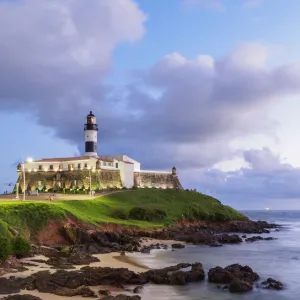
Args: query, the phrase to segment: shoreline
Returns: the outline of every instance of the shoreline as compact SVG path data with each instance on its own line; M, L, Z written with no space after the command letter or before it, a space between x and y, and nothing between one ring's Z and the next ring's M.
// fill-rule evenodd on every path
M39 248L34 251L35 255L31 257L20 260L20 267L24 261L25 267L29 270L8 273L0 277L13 280L11 277L23 279L41 271L48 271L51 273L56 273L53 278L60 279L60 275L68 278L67 271L74 272L68 280L74 276L78 279L81 285L98 295L100 289L109 290L113 297L121 294L131 296L139 297L138 294L134 294L133 291L139 285L151 284L155 283L155 277L149 280L153 274L151 270L158 272L165 269L165 276L172 276L172 272L168 271L169 266L162 267L163 264L157 266L151 263L146 259L150 256L151 260L156 258L155 252L160 251L173 251L195 243L191 243L187 240L183 242L182 234L187 236L193 234L201 239L203 231L207 236L221 236L226 238L231 244L235 244L237 239L245 243L246 235L243 236L244 240L240 239L238 235L230 235L219 232L209 232L208 227L197 229L180 227L174 229L168 235L164 232L159 233L158 238L146 236L126 235L126 233L100 232L89 231L90 236L100 243L102 247L108 247L106 243L110 243L109 249L113 249L118 251L108 253L96 254L89 255L98 259L101 261L90 260L90 264L83 257L84 264L80 265L76 265L81 259L67 261L65 256L56 255L59 253L63 253L61 248L57 249L44 247ZM57 287L52 289L38 289L46 293L39 292L36 285L34 291L22 290L18 293L5 294L1 294L1 297L18 294L22 295L26 294L36 296L43 300L59 300L69 298L76 300L81 300L88 297L80 292L82 296L58 296L53 293L61 293L60 289L67 289L61 295L66 295L68 289L74 291L77 288L68 288L68 285L60 285L59 282ZM69 248L69 255L80 255L88 255L89 249L85 247L85 241L82 241L82 247ZM51 282L51 276L42 273L32 277L45 282ZM102 274L97 281L93 281L93 271L95 274ZM204 272L201 264L194 263L194 268L200 268L201 272ZM177 268L173 265L169 265L171 269L177 271L184 267ZM198 269L191 269L192 271L185 270L182 274L188 274L186 272L197 272ZM52 258L60 258L56 261L62 264L53 264ZM88 275L89 281L83 280L84 273ZM266 227L262 224L258 223L258 229ZM49 265L44 263L44 261L50 259ZM163 239L168 236L175 239ZM187 277L187 284L192 277ZM4 292L11 292L10 287ZM86 269L79 270L87 266L91 267ZM178 261L179 265L187 265ZM216 246L212 244L205 244L208 246ZM132 282L129 280L125 278L133 278ZM66 273L59 273L59 269ZM199 276L198 272L192 276ZM234 237L233 243L230 237ZM45 255L37 255L42 252ZM196 277L200 281L204 279ZM169 281L163 283L169 285ZM23 285L23 289L29 285ZM115 246L117 242L119 249ZM101 283L98 287L94 285ZM151 266L146 266L148 262ZM120 270L112 271L119 268ZM247 233L251 235L255 233ZM147 278L145 282L143 278Z

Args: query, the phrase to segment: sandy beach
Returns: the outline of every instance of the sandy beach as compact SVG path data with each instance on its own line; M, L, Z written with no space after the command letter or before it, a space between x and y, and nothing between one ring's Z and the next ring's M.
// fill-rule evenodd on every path
M98 262L94 262L88 266L95 267L126 268L137 273L144 272L150 269L148 266L139 263L139 258L145 257L150 254L134 253L126 253L125 256L117 252L113 252L115 253L99 254L93 255L101 260ZM57 269L51 269L50 266L45 263L39 262L32 262L33 259L43 260L47 261L47 257L40 255L34 257L23 259L22 262L31 263L36 265L34 266L25 266L29 269L23 272L9 273L2 276L7 277L13 276L18 277L27 277L37 272L47 270L53 274ZM28 291L24 290L19 294L28 294L39 297L44 300L63 300L67 298L64 296L59 296L52 294L45 293L41 293L35 290L33 291ZM113 289L107 286L90 286L91 290L97 292L101 289L108 289L113 293L111 295L124 294L124 290L118 289ZM152 244L163 244L170 245L176 242L174 241L168 241L158 240L147 238L149 239L143 239L143 245L148 246ZM87 299L84 297L78 296L74 296L69 299L78 300ZM84 266L75 266L76 270L81 268ZM131 295L130 291L125 294ZM0 295L4 297L9 295Z

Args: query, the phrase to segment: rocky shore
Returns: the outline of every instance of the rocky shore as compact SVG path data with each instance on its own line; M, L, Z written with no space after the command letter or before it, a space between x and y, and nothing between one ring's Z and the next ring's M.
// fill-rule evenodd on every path
M64 225L61 231L65 238L70 244L66 246L60 245L45 247L41 245L33 247L30 262L15 262L18 271L24 270L31 265L42 263L49 267L44 270L33 273L28 276L18 277L13 275L0 277L0 295L5 295L4 299L26 299L30 300L43 299L32 295L13 295L25 290L68 297L74 297L78 296L109 300L136 300L141 299L140 294L145 284L174 285L184 285L194 282L200 282L207 278L209 282L215 283L217 288L234 293L248 292L254 288L279 290L283 288L283 284L271 278L262 278L248 266L242 266L238 264L228 266L224 268L217 266L206 273L201 263L197 262L192 264L182 263L162 269L133 271L128 268L96 267L90 265L100 261L98 254L117 252L122 257L126 257L126 253L131 252L149 253L153 249L166 249L178 251L185 247L186 243L206 245L214 247L226 244L233 244L274 239L270 237L263 237L257 234L269 234L281 226L264 222L242 221L231 222L180 224L159 230L144 230L129 228L119 228L113 232L101 230L87 230L71 223ZM10 266L10 270L4 267L2 273L11 272L14 266ZM91 287L107 286L109 288L96 290ZM47 258L38 260L37 255ZM256 236L248 237L249 233Z

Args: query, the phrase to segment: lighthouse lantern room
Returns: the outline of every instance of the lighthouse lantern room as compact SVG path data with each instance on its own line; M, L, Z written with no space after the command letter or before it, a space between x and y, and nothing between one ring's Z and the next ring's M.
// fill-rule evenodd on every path
M97 151L97 142L98 126L96 123L96 118L94 114L90 110L90 114L86 116L86 122L84 126L85 136L85 155L88 156L98 156Z

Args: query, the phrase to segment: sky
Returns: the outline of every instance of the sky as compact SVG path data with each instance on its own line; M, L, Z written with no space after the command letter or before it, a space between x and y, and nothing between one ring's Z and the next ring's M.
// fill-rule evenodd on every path
M8 184L17 181L16 166L19 161L27 158L66 157L84 154L84 119L91 109L95 113L99 125L98 144L99 155L123 153L141 162L144 169L170 170L175 165L185 188L195 188L239 209L300 209L300 145L298 137L300 130L299 114L300 108L300 42L298 38L300 1L264 0L87 0L0 0L0 120L2 144L0 148L0 192L11 189Z

